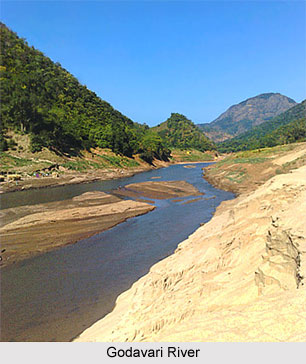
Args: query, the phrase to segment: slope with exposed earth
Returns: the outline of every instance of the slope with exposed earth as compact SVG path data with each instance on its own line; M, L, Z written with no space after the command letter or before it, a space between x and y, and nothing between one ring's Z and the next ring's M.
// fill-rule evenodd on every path
M179 246L174 254L153 266L148 274L135 283L128 291L119 296L114 311L82 333L76 341L254 341L306 341L306 288L305 284L306 268L306 226L305 222L306 202L306 165L290 172L274 176L254 191L241 194L238 198L223 203L218 207L214 217L183 242ZM295 156L291 155L290 163Z
M258 186L261 185L276 174L285 173L302 166L306 164L306 143L303 142L269 148L240 152L228 155L223 159L215 164L210 165L204 169L205 179L216 187L237 193L239 194L252 191Z

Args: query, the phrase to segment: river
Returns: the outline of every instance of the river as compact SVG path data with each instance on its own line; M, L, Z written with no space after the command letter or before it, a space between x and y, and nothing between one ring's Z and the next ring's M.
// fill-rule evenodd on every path
M232 193L216 189L202 178L202 169L208 163L198 163L193 165L196 168L184 168L184 165L173 165L169 167L141 173L128 178L90 183L8 193L1 196L2 208L68 199L88 191L100 191L109 192L113 189L127 184L155 180L151 177L159 177L158 181L184 180L192 184L204 193L198 201L186 204L190 197L178 202L171 200L154 200L156 209L147 214L133 218L109 230L78 242L20 262L1 269L1 341L70 341L88 327L111 311L119 294L126 290L137 280L147 272L153 264L173 253L179 243L185 239L203 223L211 219L216 207L223 201L235 197Z

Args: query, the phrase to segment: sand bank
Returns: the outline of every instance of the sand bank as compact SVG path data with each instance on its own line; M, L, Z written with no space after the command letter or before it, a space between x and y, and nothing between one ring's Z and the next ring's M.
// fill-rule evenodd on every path
M149 198L156 199L167 199L179 197L198 196L202 194L199 190L192 185L185 181L147 181L149 182L136 183L127 185L122 188L117 189L115 192L117 195L133 197L142 196Z
M143 199L143 197L152 198L170 198L187 196L200 195L199 191L193 186L185 181L157 182L148 182L131 184L116 191L117 195L133 197L135 200L124 200L120 197L102 192L88 192L69 200L10 208L0 211L1 257L1 266L21 260L30 256L50 250L64 245L73 243L108 229L132 217L147 213L155 208L150 200Z
M174 341L306 341L306 287L305 283L306 269L306 165L290 173L277 175L252 192L242 194L234 200L223 202L217 209L215 216L179 245L175 253L152 267L149 273L136 282L130 289L119 296L114 311L83 332L76 341Z
M43 252L68 244L74 243L79 240L93 235L110 228L124 221L128 218L144 214L154 209L152 205L142 202L130 200L123 200L115 196L100 192L88 192L69 200L26 206L2 210L0 213L1 228L0 229L1 239L2 259L1 264L5 265L25 258Z

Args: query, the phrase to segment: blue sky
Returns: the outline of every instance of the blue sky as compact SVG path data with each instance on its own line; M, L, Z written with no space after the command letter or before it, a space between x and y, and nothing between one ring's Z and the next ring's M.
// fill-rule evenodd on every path
M231 105L263 92L279 92L299 102L306 98L306 77L305 66L306 56L305 2L293 1L194 1L137 1L104 1L1 1L1 20L19 35L76 76L79 81L133 120L153 126L167 119L172 111L182 113L197 123L210 122Z

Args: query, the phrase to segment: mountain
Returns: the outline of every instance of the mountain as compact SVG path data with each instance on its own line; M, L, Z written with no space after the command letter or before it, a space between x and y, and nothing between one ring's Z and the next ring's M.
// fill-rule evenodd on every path
M39 51L30 46L2 23L0 23L1 53L1 108L2 122L0 130L0 146L3 151L7 148L6 132L11 129L21 133L25 133L30 136L32 153L38 151L45 147L58 153L69 155L76 155L83 149L89 149L93 147L109 148L116 153L128 156L138 153L146 160L151 162L153 158L167 159L171 152L164 145L161 138L150 130L148 126L137 124L114 108L80 83L73 75Z
M302 141L306 139L306 99L304 101L294 106L285 112L270 120L236 137L218 144L218 150L221 152L230 152L255 149L266 147L271 147L277 145L290 143L298 141Z
M216 142L226 140L250 130L251 128L269 120L287 110L296 104L294 100L278 93L264 93L246 100L236 105L231 106L228 110L223 113L216 119L210 123L206 124L199 124L200 129L209 137Z
M153 128L152 129L167 142L168 147L172 148L189 149L195 149L199 150L203 152L208 150L212 150L216 149L214 143L208 139L194 123L185 116L181 114L177 113L171 113L171 116L164 122Z

